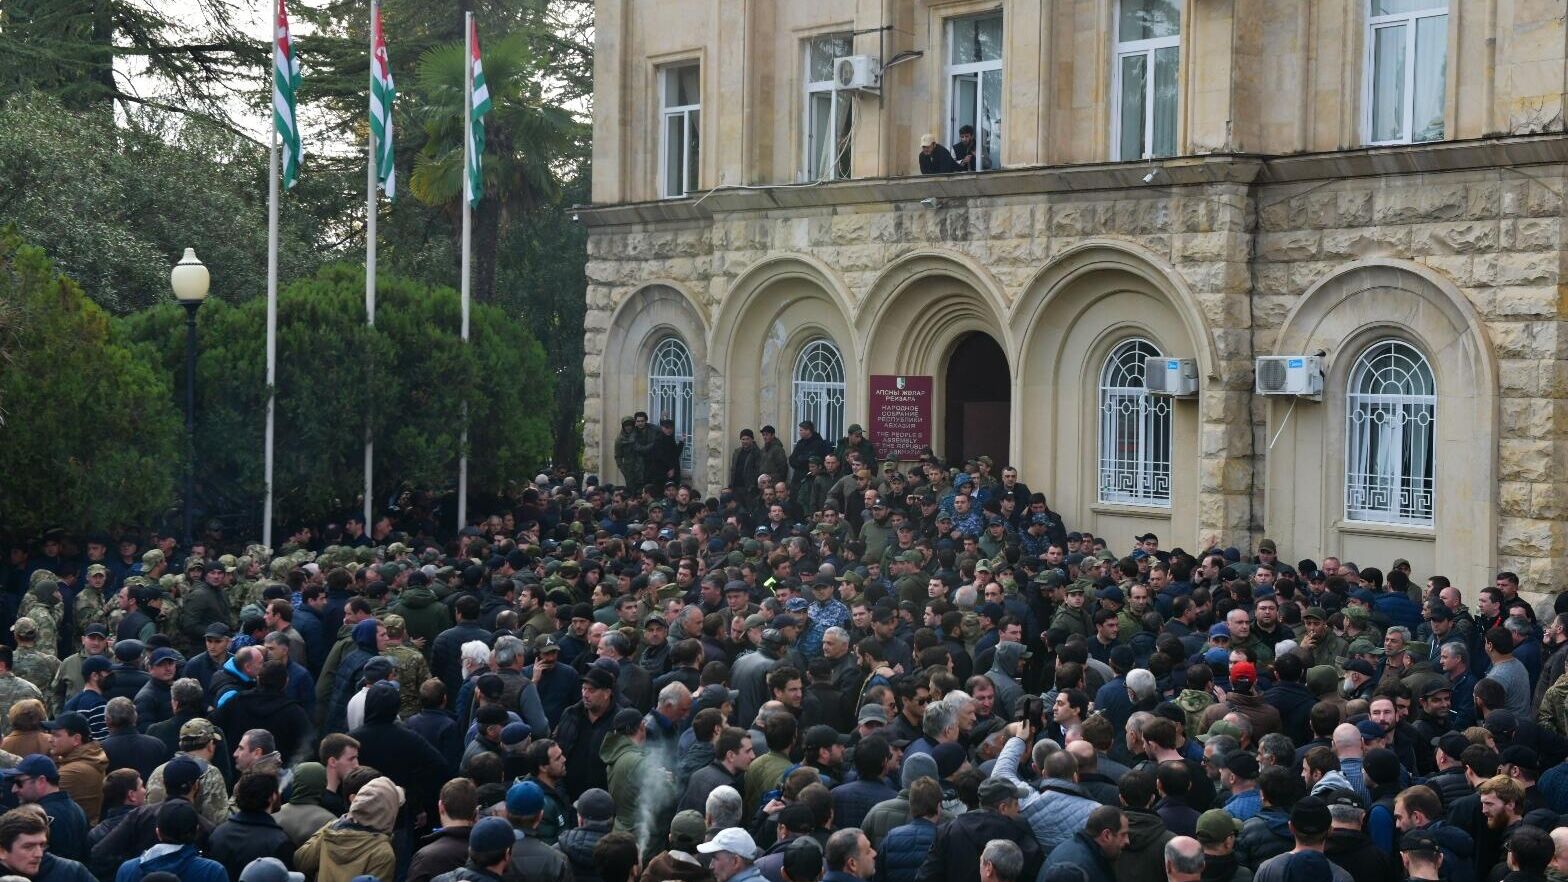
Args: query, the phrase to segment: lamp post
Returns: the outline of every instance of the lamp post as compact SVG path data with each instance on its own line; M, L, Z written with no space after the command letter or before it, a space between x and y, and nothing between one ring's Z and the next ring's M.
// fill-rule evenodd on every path
M210 279L209 270L200 262L192 248L186 248L183 256L171 271L171 286L177 300L187 313L185 426L186 430L187 454L184 481L183 520L183 537L186 547L190 547L193 541L192 506L193 502L195 381L196 367L196 313L208 294Z

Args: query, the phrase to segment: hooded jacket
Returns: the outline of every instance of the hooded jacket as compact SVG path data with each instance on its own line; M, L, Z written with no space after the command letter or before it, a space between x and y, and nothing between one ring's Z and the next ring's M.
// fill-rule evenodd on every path
M392 610L405 619L406 636L405 645L412 645L415 638L425 638L424 653L428 659L432 653L436 638L452 624L450 612L445 604L441 603L430 587L422 585L404 589Z
M87 817L89 825L96 823L100 814L103 798L103 787L108 767L108 758L100 744L95 741L86 741L66 755L58 758L59 784L83 810Z
M692 854L672 849L657 855L647 864L638 882L714 882L714 877L711 871Z
M248 690L254 687L256 681L240 669L237 658L231 656L213 677L209 691L209 697L214 707L221 709L238 692Z
M371 875L381 879L392 879L396 871L396 859L390 836L404 794L389 778L381 777L370 781L357 793L347 815L319 831L296 851L294 863L297 868L315 878L316 882L349 882L358 875Z
M1332 829L1329 834L1324 850L1325 855L1333 862L1350 873L1353 879L1360 880L1364 879L1373 880L1397 877L1396 868L1389 855L1375 846L1369 836L1360 830Z
M421 736L397 719L400 702L400 690L390 683L377 683L367 693L365 703L365 723L351 734L360 744L360 763L386 772L392 782L405 789L408 803L416 810L434 811L440 788L449 778L446 757Z
M244 732L254 728L263 728L273 733L278 752L287 760L291 761L302 751L308 752L312 745L315 728L308 713L299 702L278 689L256 688L236 694L214 715L214 722L224 729L227 745L237 745Z
M606 735L600 750L600 758L608 769L608 790L617 805L613 828L617 832L628 832L636 829L639 802L642 797L642 786L647 755L643 746L633 741L629 736L616 732Z
M237 811L215 828L209 837L205 854L222 864L229 878L238 879L242 871L253 860L263 857L274 857L286 864L292 861L295 847L288 835L269 813Z
M896 797L876 804L868 811L862 821L861 826L874 848L881 849L883 838L894 828L908 823L910 819L909 792L914 781L922 777L940 779L934 758L927 754L916 754L908 757L901 771L901 790ZM948 817L944 816L939 820L946 821Z
M161 871L171 873L184 882L228 882L229 876L221 864L216 861L201 856L194 844L160 843L147 850L140 857L124 862L115 876L115 882L138 882L149 874Z
M407 882L428 882L435 877L462 867L468 859L468 840L473 825L468 825L438 829L421 841L419 850L415 853L409 866Z
M305 762L295 767L291 781L289 801L274 814L274 820L282 827L296 847L301 845L323 827L335 820L336 816L320 805L326 789L328 773L321 763Z
M1024 645L1007 641L997 645L991 670L986 673L986 677L994 684L996 693L994 713L1004 719L1012 719L1016 702L1024 697L1025 693L1018 680L1019 672L1019 665L1024 649Z
M1125 813L1129 826L1129 841L1114 862L1116 879L1145 880L1160 878L1164 869L1164 846L1175 836L1166 827L1159 815L1152 811L1143 809L1126 809Z
M162 806L161 802L137 807L128 812L111 831L92 847L89 868L97 878L112 878L122 863L132 860L157 843L156 830L157 815ZM202 838L209 835L213 827L207 820L198 815Z
M378 620L366 619L354 626L351 635L353 646L342 658L333 677L332 697L328 707L326 719L326 734L344 732L347 727L347 706L349 700L359 688L364 665L378 654L377 642Z
M1252 693L1230 692L1224 702L1220 702L1205 709L1201 719L1202 732L1206 732L1209 726L1233 711L1246 718L1251 723L1253 740L1261 739L1264 735L1283 731L1283 723L1280 710L1275 707L1263 696ZM1189 737L1197 733L1189 732Z

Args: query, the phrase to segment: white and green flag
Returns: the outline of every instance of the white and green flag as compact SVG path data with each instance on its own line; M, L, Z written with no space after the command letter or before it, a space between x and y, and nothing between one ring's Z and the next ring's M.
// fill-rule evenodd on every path
M482 162L485 143L485 127L483 116L491 110L492 104L483 71L477 25L470 21L470 69L471 79L470 106L470 121L467 134L468 142L465 187L470 206L477 207L483 193Z
M396 92L384 36L380 7L377 3L374 8L371 68L370 125L374 137L376 176L388 199L393 199L395 186L395 168L393 156L393 106Z
M285 0L276 0L273 91L274 126L280 138L282 149L282 186L291 189L297 182L301 153L301 144L296 113L296 94L300 79L300 69L298 61L293 54Z

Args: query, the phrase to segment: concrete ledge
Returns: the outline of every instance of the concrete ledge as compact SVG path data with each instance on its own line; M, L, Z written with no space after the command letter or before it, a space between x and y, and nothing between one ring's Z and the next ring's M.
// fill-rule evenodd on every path
M591 228L627 225L701 223L721 214L795 210L883 203L918 203L921 199L956 200L1081 192L1155 190L1223 184L1284 184L1310 181L1568 163L1568 135L1557 133L1277 156L1218 154L1176 157L1165 160L1017 168L985 173L857 179L802 185L720 187L695 198L577 207L578 221ZM1156 167L1161 172L1154 182L1144 184L1143 177Z

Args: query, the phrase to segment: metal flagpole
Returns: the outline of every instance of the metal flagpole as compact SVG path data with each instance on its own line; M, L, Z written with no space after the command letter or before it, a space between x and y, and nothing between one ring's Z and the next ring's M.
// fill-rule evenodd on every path
M473 12L465 12L465 54L464 145L461 258L461 338L466 347L470 332L470 276L472 211L470 163L476 158L470 155L473 148L473 67L474 31ZM462 423L458 482L457 529L465 528L468 490L468 404L466 397L462 403Z
M369 133L367 159L367 224L366 279L365 300L368 326L373 328L375 324L376 282L377 214L377 147L374 126L367 126ZM370 423L370 416L367 412L364 455L365 477L363 512L366 530L370 531L373 503L373 440ZM375 27L379 4L376 0L371 1L369 73L371 94L375 93Z
M279 179L280 175L279 162L276 101L274 100L270 141L268 232L266 331L266 382L268 395L264 441L264 480L265 488L262 533L262 545L272 548L275 417L277 294L278 277ZM278 1L272 0L272 19L275 31L278 19ZM277 94L278 64L273 62L273 91ZM275 32L273 40L276 59L278 37Z

